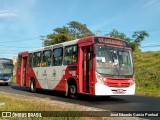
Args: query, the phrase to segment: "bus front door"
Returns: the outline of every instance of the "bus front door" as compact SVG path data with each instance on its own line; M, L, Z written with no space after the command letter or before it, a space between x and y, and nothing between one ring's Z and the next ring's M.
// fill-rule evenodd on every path
M22 61L21 72L21 84L22 86L26 86L26 80L27 74L26 76L27 72L27 57L22 57Z
M82 63L83 75L82 80L83 78L83 85L82 83L83 87L83 92L87 93L91 92L89 91L89 87L90 81L89 83L90 79L89 64L89 57L90 51L90 47L84 47L82 48L83 54L83 62Z

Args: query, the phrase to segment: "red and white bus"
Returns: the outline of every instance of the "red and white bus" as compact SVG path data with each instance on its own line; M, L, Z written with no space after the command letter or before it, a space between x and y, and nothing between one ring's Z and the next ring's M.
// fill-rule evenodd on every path
M105 96L112 95L134 95L135 91L135 82L133 69L132 50L128 42L121 39L103 36L90 36L92 37L83 38L53 45L34 50L22 52L18 54L18 65L16 77L17 77L17 84L23 86L30 87L32 92L36 92L36 88L47 89L51 90L64 91L69 97L74 97L78 94L85 94L102 96L107 95Z

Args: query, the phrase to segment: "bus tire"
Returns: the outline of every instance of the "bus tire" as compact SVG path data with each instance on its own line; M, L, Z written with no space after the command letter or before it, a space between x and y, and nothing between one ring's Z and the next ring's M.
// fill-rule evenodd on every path
M8 86L8 83L4 83L4 86Z
M35 93L36 91L36 87L35 80L32 79L30 82L30 89L32 93Z
M73 99L76 99L77 97L77 88L76 84L70 83L68 86L68 96Z

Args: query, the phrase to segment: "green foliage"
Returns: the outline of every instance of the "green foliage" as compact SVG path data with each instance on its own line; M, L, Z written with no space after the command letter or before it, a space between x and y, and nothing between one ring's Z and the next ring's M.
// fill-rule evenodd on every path
M139 49L141 41L142 41L146 38L144 37L149 37L149 33L148 33L145 31L135 31L132 36L132 38L126 37L126 34L120 32L115 29L114 29L108 34L106 34L112 37L119 38L124 40L129 41L131 47L133 51L140 51L140 47Z
M133 37L134 41L132 41L138 45L140 45L140 42L144 40L146 38L144 37L149 37L149 33L148 33L145 31L135 31L132 36L132 39Z
M151 95L157 96L160 95L160 63L160 52L136 52L135 54L134 52L135 69L136 85L136 93L140 94Z
M123 33L121 33L115 29L113 29L109 34L105 34L111 36L112 37L119 38L125 40L130 41L130 38L127 38L125 34Z
M45 42L45 46L51 45L63 42L69 41L75 39L81 38L89 36L94 35L87 27L86 24L83 24L76 21L72 21L68 23L67 26L62 26L64 27L60 28L59 27L54 29L52 34L47 35L47 40Z
M58 27L54 29L53 28L53 32L54 33L47 35L47 40L45 42L45 46L51 45L63 42L69 41L74 39L83 38L85 37L94 35L89 28L87 28L86 24L83 24L79 22L75 21L70 21L72 22L67 23L67 26L63 26L62 28ZM124 40L129 41L130 44L133 51L140 51L140 46L141 40L142 42L145 38L146 37L150 36L148 35L150 34L145 31L135 31L132 36L132 38L127 37L125 33L122 33L118 31L115 29L114 29L109 33L105 35L108 35L112 37L119 38Z
M136 51L138 48L137 44L133 43L135 42L130 42L130 45L133 51Z
M94 34L87 28L86 24L82 24L76 21L70 21L72 22L68 23L69 27L70 34L71 34L73 39L81 38L89 36L92 36Z
M64 26L62 27L64 28L55 28L53 31L55 32L52 34L47 35L47 40L45 42L45 46L56 44L61 42L65 42L71 40L72 38L71 34L70 33L69 28L68 28Z
M11 78L12 83L16 83L16 75L13 75L12 80Z

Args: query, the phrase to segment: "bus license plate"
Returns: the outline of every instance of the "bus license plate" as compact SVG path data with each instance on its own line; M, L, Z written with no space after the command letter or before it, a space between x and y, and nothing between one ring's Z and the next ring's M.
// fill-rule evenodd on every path
M123 89L117 89L117 93L123 93Z

